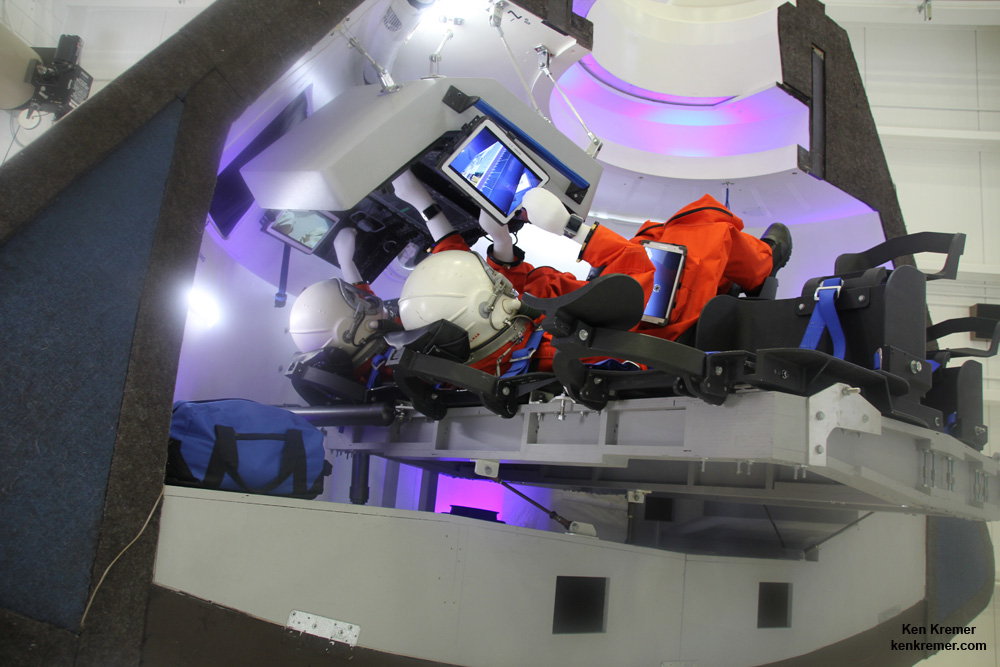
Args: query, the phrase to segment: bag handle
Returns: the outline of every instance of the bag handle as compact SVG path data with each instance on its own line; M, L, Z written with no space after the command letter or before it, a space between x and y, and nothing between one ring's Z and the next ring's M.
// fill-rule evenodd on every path
M225 474L229 474L236 484L248 493L261 494L269 493L282 484L288 477L292 477L292 494L303 494L307 491L306 480L306 456L302 430L290 429L283 435L277 434L238 434L231 426L215 425L216 441L202 483L208 488L219 488ZM237 440L282 440L284 444L278 473L272 482L258 489L254 489L244 482L238 471L239 463Z

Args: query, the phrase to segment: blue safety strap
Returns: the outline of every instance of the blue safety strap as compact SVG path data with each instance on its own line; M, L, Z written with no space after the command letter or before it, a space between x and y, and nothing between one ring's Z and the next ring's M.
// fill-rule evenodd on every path
M279 278L279 287L278 291L275 295L275 300L274 304L276 308L283 308L287 302L287 282L289 270L291 245L285 244L284 246Z
M842 278L827 278L817 290L814 297L817 302L800 345L801 349L816 349L824 332L828 330L833 346L833 355L839 359L844 359L846 348L845 338L839 320L836 308L836 300L840 293L843 283Z
M533 355L540 345L545 331L539 327L534 330L525 340L525 345L512 353L511 360L511 365L507 372L502 375L503 378L512 377L527 372L531 359Z
M952 413L947 416L946 420L945 431L947 433L952 433L955 429L957 425L957 413Z
M366 384L366 389L371 390L374 386L377 380L380 371L391 354L394 348L390 348L382 353L372 357L371 362L372 366L368 380Z

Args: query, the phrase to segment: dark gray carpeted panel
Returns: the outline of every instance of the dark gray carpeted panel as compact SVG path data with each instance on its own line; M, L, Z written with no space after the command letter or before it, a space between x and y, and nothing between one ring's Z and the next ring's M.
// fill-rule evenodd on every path
M0 248L0 365L4 366L3 402L0 406L0 439L5 451L0 463L0 534L5 535L0 550L0 606L65 629L76 630L87 599L135 322L182 106L175 101L93 170L66 189L38 219Z
M209 602L154 586L149 604L146 640L142 658L143 667L215 667L221 665L279 665L283 667L331 666L370 667L449 667L442 663L387 653L361 647L353 647L321 638L287 630L282 627Z
M593 47L593 24L585 18L573 13L573 0L511 0L515 4L526 9L542 19L544 23L560 32L572 36L580 46L590 51ZM508 9L508 12L515 11L516 15L521 13L513 9Z
M167 183L137 321L124 392L99 544L91 581L95 581L141 527L162 488L172 396L184 323L184 311L178 307L177 296L182 286L191 283L222 148L230 123L241 108L238 98L218 74L213 72L200 81L185 98L185 111L180 123L172 167ZM156 545L157 517L142 536L115 564L94 599L82 636L75 667L139 664L141 640Z
M825 98L826 140L825 180L879 211L886 238L892 238L906 233L901 211L868 102L862 79L846 32L825 15L824 5L817 0L799 0L796 7L787 3L779 8L778 20L783 82L808 96L812 89L812 56L814 45L824 52L826 92Z
M985 523L946 517L928 517L927 555L928 561L928 622L950 626L967 624L986 607L992 597L995 581L995 568L993 547Z
M9 611L0 609L0 665L7 667L57 667L74 664L78 637L72 633L54 627L48 624L35 621Z

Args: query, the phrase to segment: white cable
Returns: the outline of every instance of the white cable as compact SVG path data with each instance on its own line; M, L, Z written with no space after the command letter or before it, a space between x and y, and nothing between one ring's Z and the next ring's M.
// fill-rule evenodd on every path
M592 144L600 144L601 142L589 128L572 103L569 98L562 89L552 74L548 67L542 67L541 70L549 79L552 83L554 87L559 93L586 133Z
M520 80L535 111L544 117L544 115L538 106L526 81L513 53L508 44L499 26L497 26L500 39L508 54L515 70Z
M156 509L164 495L165 487L163 487L158 497L138 534L122 550L109 564L100 578L92 593L81 618L80 625L81 631L86 618L97 592L111 568L119 559L139 538L143 533L154 515Z

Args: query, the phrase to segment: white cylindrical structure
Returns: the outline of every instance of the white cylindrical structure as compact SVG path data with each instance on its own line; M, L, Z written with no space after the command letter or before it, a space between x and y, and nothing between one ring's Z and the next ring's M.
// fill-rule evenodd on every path
M30 80L30 73L34 61L41 62L41 57L6 26L0 23L0 109L15 109L24 105L30 100L34 93L34 88L26 79Z

